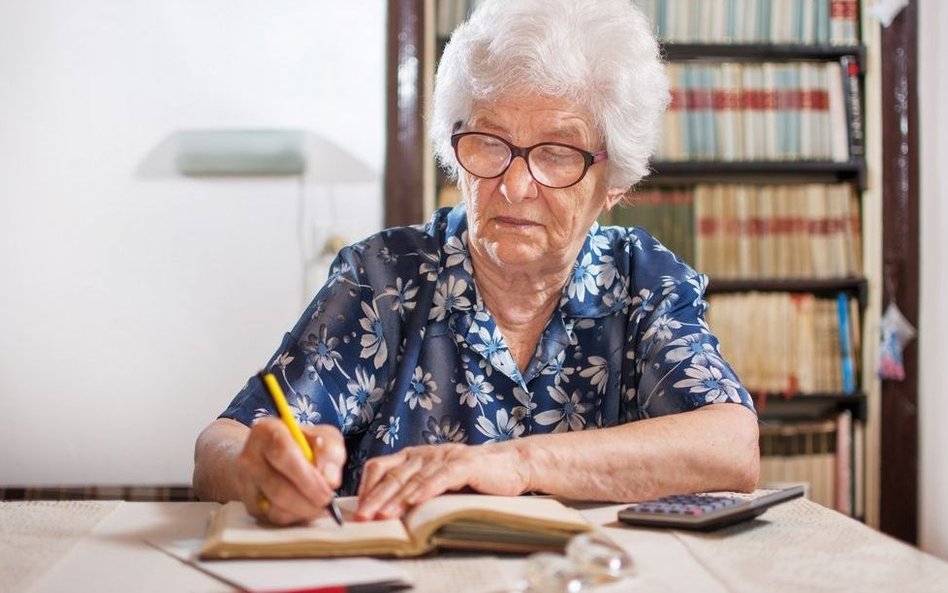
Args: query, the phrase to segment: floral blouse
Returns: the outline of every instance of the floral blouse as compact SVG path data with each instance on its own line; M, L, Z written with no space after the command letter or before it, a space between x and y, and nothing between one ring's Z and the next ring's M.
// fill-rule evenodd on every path
M276 375L300 424L331 423L339 427L347 440L348 460L341 493L354 494L366 459L418 444L458 443L481 444L539 434L591 429L692 410L711 403L732 402L754 409L749 394L721 355L717 340L704 321L706 277L691 269L646 232L638 228L592 225L559 301L541 336L528 367L519 370L492 316L480 299L467 246L467 219L464 205L437 211L429 224L389 229L343 249L333 263L328 280L266 366ZM249 425L257 418L276 413L264 388L254 376L221 415Z

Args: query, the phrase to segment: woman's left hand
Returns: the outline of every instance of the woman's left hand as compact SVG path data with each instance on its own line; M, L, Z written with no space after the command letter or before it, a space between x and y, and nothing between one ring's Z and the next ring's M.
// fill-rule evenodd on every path
M372 458L366 462L358 492L359 501L356 518L362 520L384 519L400 517L410 507L448 491L453 491L468 487L480 493L500 495L518 495L528 490L529 470L519 453L519 444L509 443L474 446L456 444L426 445L407 448L394 454Z

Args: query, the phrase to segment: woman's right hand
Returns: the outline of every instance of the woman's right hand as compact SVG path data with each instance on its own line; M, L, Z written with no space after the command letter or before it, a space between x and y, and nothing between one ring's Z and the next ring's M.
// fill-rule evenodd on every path
M277 417L261 418L251 427L249 435L238 458L239 475L237 479L239 496L250 514L278 525L285 525L312 520L326 514L326 508L341 483L342 469L346 459L346 453L343 436L337 427L329 425L305 426L301 427L314 452L315 463L309 462L285 425Z

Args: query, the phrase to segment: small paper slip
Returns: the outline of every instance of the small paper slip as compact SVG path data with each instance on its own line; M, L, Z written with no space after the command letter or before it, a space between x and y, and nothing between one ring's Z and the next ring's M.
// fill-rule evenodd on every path
M366 593L392 591L409 587L412 580L406 571L388 562L367 558L245 560L222 560L202 561L196 556L202 542L202 538L180 539L149 539L149 543L170 555L230 585L245 591L277 593L281 591L315 590L345 587L349 589L355 588Z

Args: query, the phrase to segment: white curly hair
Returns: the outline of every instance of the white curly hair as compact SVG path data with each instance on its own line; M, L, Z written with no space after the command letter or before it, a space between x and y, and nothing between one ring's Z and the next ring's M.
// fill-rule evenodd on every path
M428 131L438 160L446 171L455 177L459 168L449 138L458 126L469 119L476 101L489 101L507 93L522 93L567 99L587 108L606 144L609 187L629 189L648 173L648 162L657 141L662 115L669 101L668 81L656 38L645 15L629 0L484 0L465 23L455 29L438 66Z

